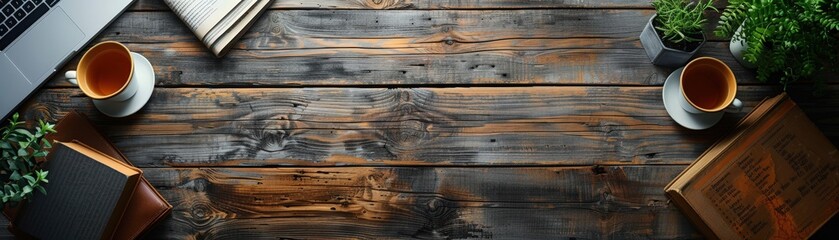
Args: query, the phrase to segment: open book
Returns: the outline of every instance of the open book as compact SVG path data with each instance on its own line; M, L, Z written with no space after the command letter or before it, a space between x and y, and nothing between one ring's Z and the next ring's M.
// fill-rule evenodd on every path
M163 0L173 11L218 58L225 55L232 45L233 42L244 34L245 30L253 23L258 15L266 9L271 0Z
M839 152L797 105L783 92L780 96L765 100L756 106L738 125L734 130L714 144L664 189L675 205L710 239L806 239L810 237L839 211Z

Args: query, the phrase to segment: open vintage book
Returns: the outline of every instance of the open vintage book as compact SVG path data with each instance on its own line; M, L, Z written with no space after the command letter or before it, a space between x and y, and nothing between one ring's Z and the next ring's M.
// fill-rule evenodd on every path
M672 201L707 238L730 239L807 239L839 211L839 152L797 105L783 92L780 96L764 100L738 124L736 129L713 145L666 187L665 191Z
M232 45L233 42L244 34L245 30L253 24L257 16L266 9L271 0L163 0L173 11L218 58L225 55Z

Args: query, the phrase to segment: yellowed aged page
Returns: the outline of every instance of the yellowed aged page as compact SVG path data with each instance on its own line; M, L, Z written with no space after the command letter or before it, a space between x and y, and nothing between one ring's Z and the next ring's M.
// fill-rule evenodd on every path
M839 163L836 149L791 101L781 104L773 115L738 147L720 157L732 159L712 168L700 178L686 190L692 192L688 197L692 202L698 213L722 239L803 239L809 237L839 209Z

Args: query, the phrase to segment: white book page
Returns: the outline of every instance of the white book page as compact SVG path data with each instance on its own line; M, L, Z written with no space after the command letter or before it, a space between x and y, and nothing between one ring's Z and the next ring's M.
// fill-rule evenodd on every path
M243 35L247 27L254 22L256 17L270 4L270 0L258 0L252 10L247 11L245 15L237 22L231 26L229 30L221 35L214 44L210 46L211 50L218 55L220 53L225 53L231 46L232 41L242 35Z
M230 13L242 0L163 0L187 25L196 35L202 41L209 31L218 25L222 19Z
M204 45L210 46L214 45L221 36L226 33L238 22L243 18L245 14L252 10L257 2L256 0L242 0L229 12L213 27L209 31L206 35L207 36L201 40L206 44Z

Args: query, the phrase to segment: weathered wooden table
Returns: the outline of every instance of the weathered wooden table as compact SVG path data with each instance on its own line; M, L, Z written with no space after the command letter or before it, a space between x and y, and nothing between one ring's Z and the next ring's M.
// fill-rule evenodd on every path
M157 89L146 107L132 116L115 120L100 114L79 90L56 77L23 107L26 118L46 117L55 121L72 109L87 114L144 173L175 209L148 237L181 239L204 238L484 238L507 239L534 238L697 238L701 237L663 194L662 188L718 137L727 132L745 114L727 114L721 123L707 131L691 131L679 126L667 116L661 101L661 85L673 69L651 66L637 38L654 11L646 0L585 1L447 0L354 0L293 1L277 0L227 56L217 60L160 0L139 0L94 41L117 40L147 57L156 69ZM741 83L738 93L749 111L760 99L780 92L776 85L759 83L729 55L726 39L711 38L698 55L718 57L730 65ZM805 85L792 87L797 100L832 141L839 141L839 96L813 98ZM64 69L76 68L78 57Z

